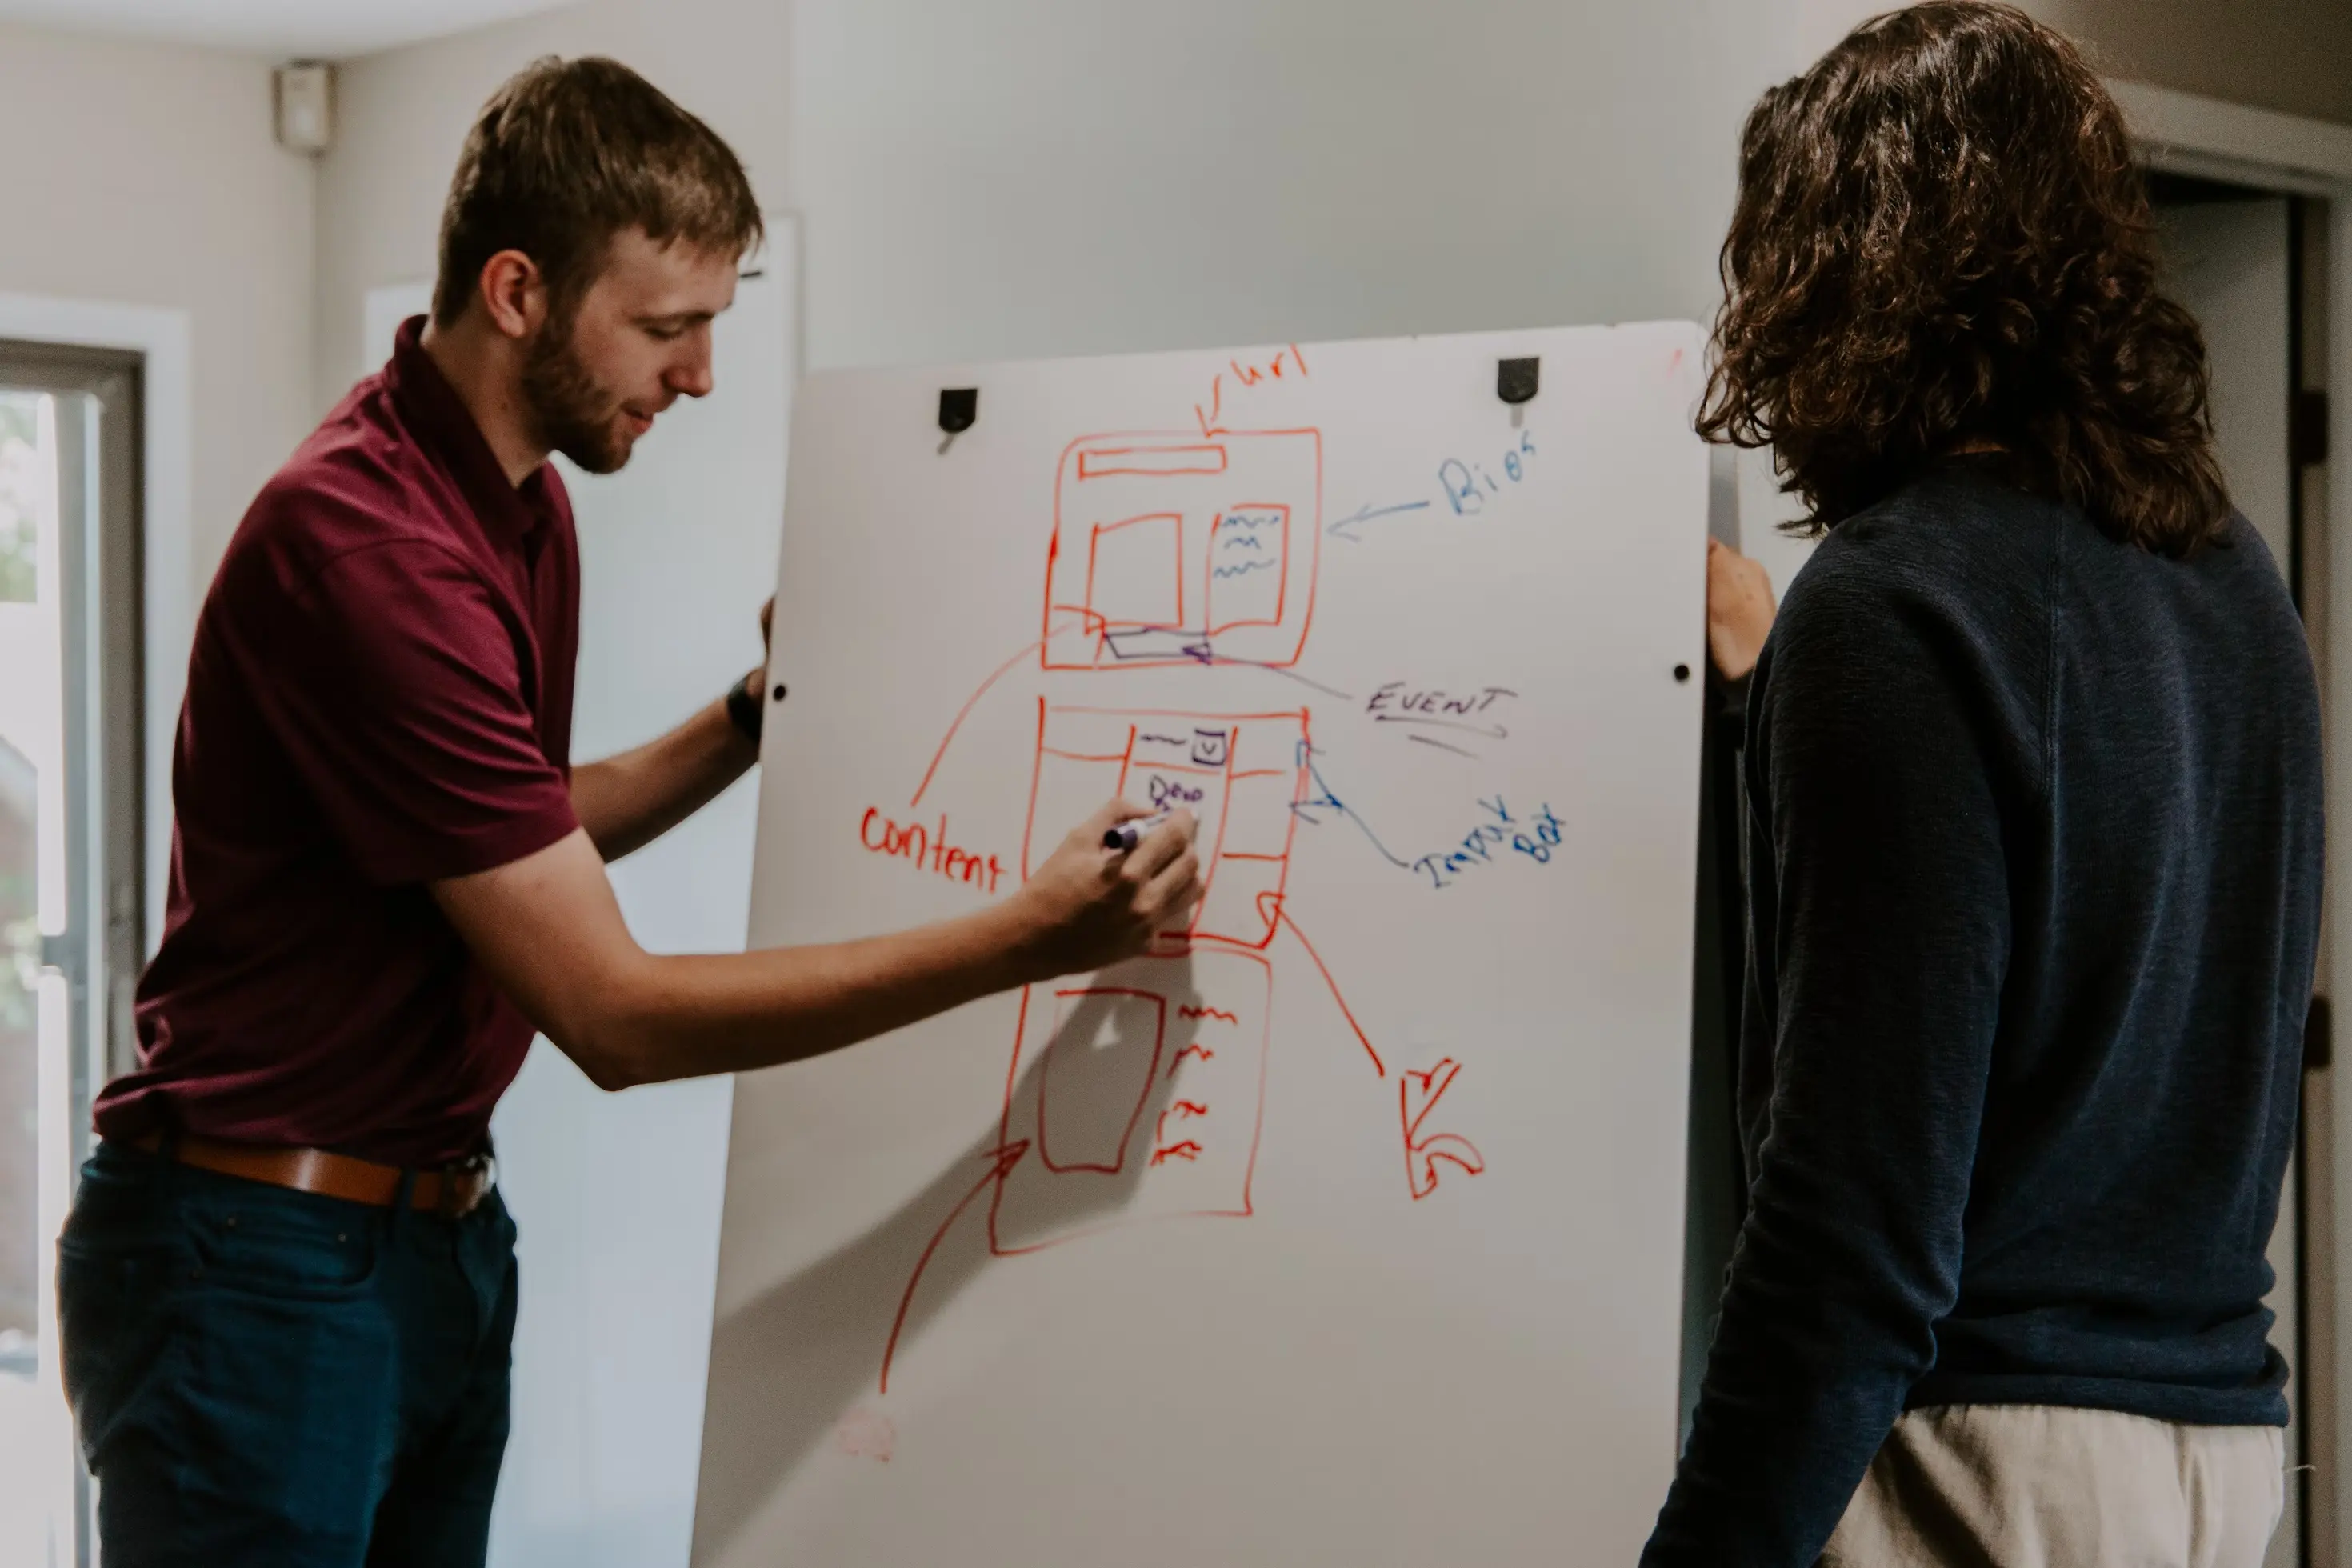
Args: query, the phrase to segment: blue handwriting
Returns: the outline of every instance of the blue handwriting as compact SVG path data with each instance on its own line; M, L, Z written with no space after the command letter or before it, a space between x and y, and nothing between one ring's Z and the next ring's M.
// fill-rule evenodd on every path
M1456 516L1480 515L1489 499L1502 494L1526 479L1528 458L1536 453L1531 432L1522 431L1517 445L1505 452L1499 465L1505 479L1497 481L1484 465L1450 458L1439 466L1438 476L1446 500Z
M1501 796L1479 800L1475 803L1494 820L1478 822L1460 841L1457 849L1421 856L1412 868L1430 878L1433 888L1444 889L1472 869L1496 863L1496 850L1507 850L1525 855L1538 864L1549 864L1563 836L1564 825L1547 804L1539 808L1532 819L1523 822L1511 815Z
M1313 759L1320 752L1309 742L1301 741L1297 747L1298 763L1307 769L1314 792L1313 797L1293 803L1292 811L1301 820L1317 826L1331 819L1318 814L1326 812L1352 822L1384 859L1401 869L1412 870L1412 864L1387 848L1367 822L1331 790Z

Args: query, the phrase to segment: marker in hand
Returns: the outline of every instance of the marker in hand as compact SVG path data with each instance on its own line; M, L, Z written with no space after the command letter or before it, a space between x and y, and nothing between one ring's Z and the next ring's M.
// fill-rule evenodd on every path
M1108 829L1104 833L1103 847L1107 849L1126 853L1133 851L1144 837L1169 820L1172 813L1164 811L1147 817L1129 819Z

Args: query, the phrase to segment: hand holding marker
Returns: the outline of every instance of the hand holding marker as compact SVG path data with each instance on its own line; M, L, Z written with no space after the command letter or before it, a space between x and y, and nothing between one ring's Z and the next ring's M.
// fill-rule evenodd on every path
M1170 820L1174 813L1164 811L1148 816L1130 819L1118 824L1104 832L1103 847L1124 854L1133 851L1145 837Z
M1126 882L1148 879L1157 884L1181 869L1185 889L1168 904L1167 912L1171 918L1161 929L1181 929L1186 913L1200 896L1200 886L1189 848L1199 825L1188 811L1165 810L1114 823L1103 831L1104 872ZM1139 848L1160 835L1161 828L1176 828L1179 846L1167 854L1135 855Z

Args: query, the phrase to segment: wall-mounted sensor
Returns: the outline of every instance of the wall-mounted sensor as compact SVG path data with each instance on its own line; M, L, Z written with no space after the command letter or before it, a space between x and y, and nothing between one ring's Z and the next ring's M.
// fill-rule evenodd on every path
M331 149L333 134L333 103L334 67L328 63L299 62L276 68L273 74L273 89L276 140L286 149L308 155L320 155Z

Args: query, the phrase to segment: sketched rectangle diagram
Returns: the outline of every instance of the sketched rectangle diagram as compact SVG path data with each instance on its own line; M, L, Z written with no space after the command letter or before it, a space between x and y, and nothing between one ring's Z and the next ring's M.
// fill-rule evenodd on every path
M1056 481L1055 528L1049 553L1042 658L1047 669L1099 669L1199 665L1220 659L1278 667L1294 665L1304 650L1312 614L1320 532L1321 452L1319 431L1303 429L1197 435L1112 435L1081 437L1063 452Z
M1202 947L1183 955L1134 959L1097 975L1031 986L1024 994L1003 1119L1003 1148L1024 1142L1029 1152L1001 1175L991 1205L991 1246L999 1253L1019 1253L1135 1220L1171 1215L1244 1216L1253 1212L1250 1193L1261 1128L1272 976L1270 962L1255 952Z
M1106 799L1116 795L1157 810L1189 809L1198 819L1196 851L1203 879L1203 893L1183 931L1162 933L1158 951L1175 952L1205 942L1264 950L1275 938L1297 818L1294 807L1306 797L1308 714L1305 709L1255 714L1212 714L1055 706L1041 700L1030 812L1024 849L1024 878L1053 850L1060 824L1083 820Z

